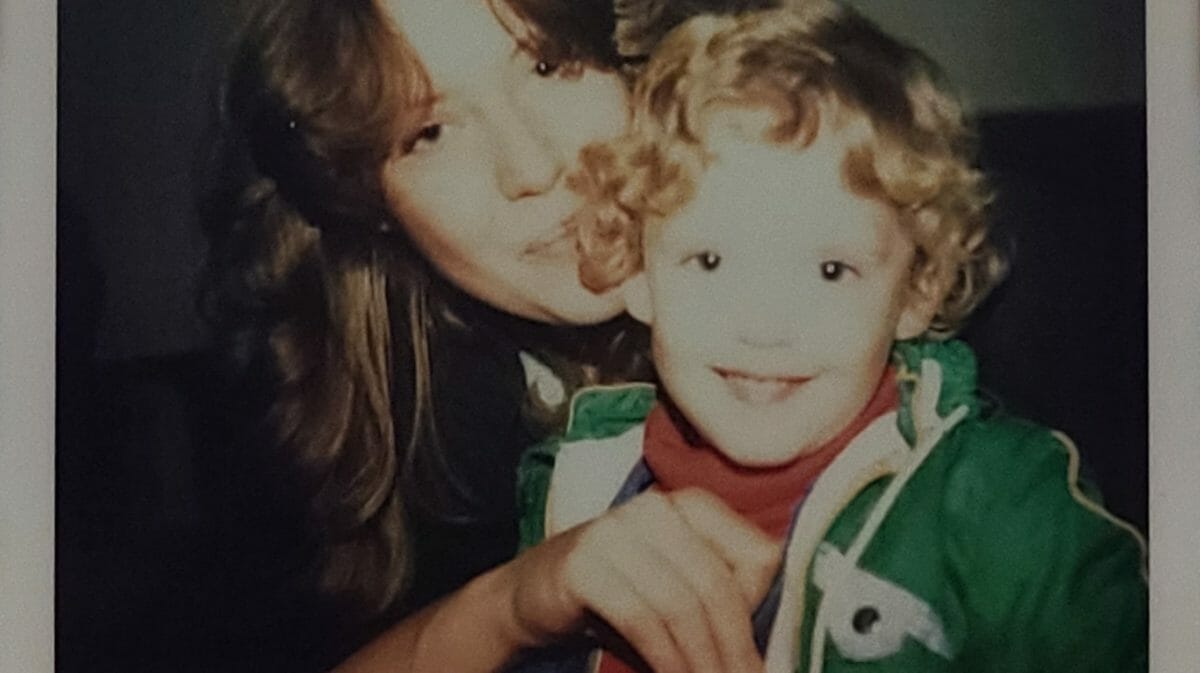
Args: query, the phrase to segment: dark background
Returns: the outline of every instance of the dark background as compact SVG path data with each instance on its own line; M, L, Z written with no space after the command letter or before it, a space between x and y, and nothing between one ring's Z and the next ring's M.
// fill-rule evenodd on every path
M219 531L201 503L196 475L211 448L213 367L205 331L194 310L194 291L204 247L194 210L198 154L204 147L217 69L214 56L228 32L228 0L59 1L59 105L56 647L59 671L226 671L218 650L228 644L212 638L207 627L214 619L236 624L247 616L207 613L203 595ZM930 48L953 75L964 68L981 112L982 161L1000 187L996 232L1012 252L1013 275L963 334L980 353L983 386L1011 410L1065 431L1077 442L1112 511L1146 530L1146 202L1144 108L1138 86L1118 86L1086 65L1089 35L1111 25L1114 8L1125 28L1117 42L1106 32L1105 63L1123 62L1122 76L1143 70L1141 3L1067 3L1062 25L1072 58L1058 58L1052 44L1030 43L1012 64L979 58L992 44L961 34L962 60ZM951 1L913 3L927 22ZM878 2L885 27L897 13ZM1046 74L1036 66L1078 69ZM1022 72L1038 86L1020 87ZM965 3L979 13L985 3Z

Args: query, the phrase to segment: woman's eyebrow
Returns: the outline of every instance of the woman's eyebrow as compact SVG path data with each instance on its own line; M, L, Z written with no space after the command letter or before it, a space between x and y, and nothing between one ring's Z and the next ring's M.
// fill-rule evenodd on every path
M532 40L526 39L522 39L514 37L514 46L509 55L510 59L522 54L536 58L538 54L537 46Z
M540 50L538 46L537 31L529 21L523 17L510 5L505 3L505 0L488 0L486 4L491 12L505 32L516 42L516 48L509 57L516 55L517 51L524 51L535 56Z
M520 38L514 37L515 47L510 57L522 54L535 60L557 60L561 57L551 53L546 44L532 37Z
M417 108L422 108L431 109L442 103L445 99L444 93L433 89L426 93L412 102L412 107Z

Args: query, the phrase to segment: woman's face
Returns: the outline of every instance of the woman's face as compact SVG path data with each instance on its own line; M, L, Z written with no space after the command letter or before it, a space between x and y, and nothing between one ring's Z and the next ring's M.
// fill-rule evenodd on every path
M421 58L437 97L432 114L409 153L398 155L386 165L384 180L392 207L420 251L448 278L464 291L501 310L543 322L585 324L606 320L624 309L618 291L595 295L579 285L574 237L562 224L580 201L563 180L584 144L621 133L627 117L625 91L616 74L545 62L520 44L484 0L384 0L396 23ZM497 1L498 12L508 11Z

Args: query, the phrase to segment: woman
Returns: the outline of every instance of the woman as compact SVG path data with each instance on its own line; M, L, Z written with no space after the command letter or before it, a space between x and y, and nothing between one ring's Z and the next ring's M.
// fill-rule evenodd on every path
M346 632L315 628L308 635L329 641L288 668L326 664L369 633L379 636L338 668L345 671L494 671L521 654L599 622L622 635L655 671L751 671L759 665L750 637L749 612L764 592L778 561L772 544L710 497L695 492L646 496L514 558L513 469L518 453L552 425L570 388L580 382L629 377L640 368L636 335L615 318L623 308L614 294L593 295L578 284L572 233L561 224L577 203L563 179L582 144L619 132L627 114L613 46L614 12L608 0L342 0L271 0L253 13L232 65L225 98L228 143L221 187L207 203L212 244L208 307L255 403L243 411L255 429L242 448L261 462L238 490L265 490L269 497L241 503L239 518L254 513L252 542L265 557L314 560L257 567L261 579L291 572L297 579L277 591L286 596L311 577L331 606L329 624ZM635 53L686 13L663 2L621 2L621 44ZM610 559L624 566L647 570L627 578Z

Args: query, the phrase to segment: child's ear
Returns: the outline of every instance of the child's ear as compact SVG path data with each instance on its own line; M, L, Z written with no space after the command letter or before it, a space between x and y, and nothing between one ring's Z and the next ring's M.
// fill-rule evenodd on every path
M648 325L653 322L653 312L648 283L645 272L638 272L623 282L621 289L625 300L627 312L637 320Z
M926 332L942 303L948 290L934 279L927 276L914 282L908 293L906 306L901 313L897 322L895 336L896 340L905 340L915 338Z

